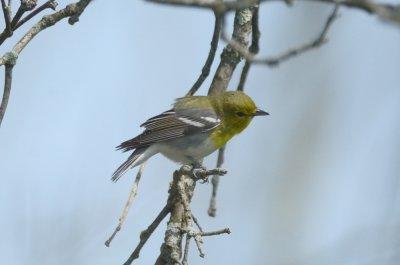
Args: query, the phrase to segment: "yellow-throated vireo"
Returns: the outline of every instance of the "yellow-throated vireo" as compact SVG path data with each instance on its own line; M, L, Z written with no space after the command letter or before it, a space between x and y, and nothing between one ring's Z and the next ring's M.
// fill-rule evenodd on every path
M184 164L188 164L197 165L202 159L223 146L235 135L244 130L255 116L269 115L265 111L258 109L252 99L244 93L239 91L227 91L209 96L190 96L177 99L172 109L171 109L151 118L140 126L145 128L144 132L134 138L122 143L116 148L125 152L130 151L134 151L125 162L113 173L112 180L116 181L126 172L130 169L141 164L155 154L160 153L172 160Z

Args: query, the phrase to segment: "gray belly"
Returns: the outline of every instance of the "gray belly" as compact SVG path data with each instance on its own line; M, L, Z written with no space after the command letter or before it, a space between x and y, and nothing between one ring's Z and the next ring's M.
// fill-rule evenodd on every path
M190 136L167 141L161 143L157 143L157 148L159 152L168 158L174 161L186 164L187 163L192 163L198 161L215 151L216 149L213 144L208 138L208 133L201 133Z

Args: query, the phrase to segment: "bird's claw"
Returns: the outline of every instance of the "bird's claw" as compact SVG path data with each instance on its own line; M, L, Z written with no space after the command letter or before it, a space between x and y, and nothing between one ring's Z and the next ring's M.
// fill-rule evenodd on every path
M193 168L192 173L193 171L193 175L196 180L202 180L202 183L205 183L207 181L208 177L206 174L207 171L206 168L202 167L196 167L198 168Z
M203 182L201 182L202 184L207 183L209 183L209 177L213 175L216 175L221 176L226 174L227 172L226 170L219 168L208 170L207 169L203 167L198 167L200 168L193 168L192 173L193 171L193 176L196 180L200 180Z

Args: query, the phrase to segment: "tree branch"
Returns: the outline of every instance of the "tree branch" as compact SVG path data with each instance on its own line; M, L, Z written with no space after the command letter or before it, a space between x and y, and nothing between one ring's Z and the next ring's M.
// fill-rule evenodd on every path
M346 7L358 9L366 12L370 14L375 14L380 18L387 21L395 23L400 26L400 4L393 4L374 2L367 0L304 0L307 1L315 1L337 5L346 6Z
M140 235L140 241L139 243L128 259L124 264L125 265L130 265L133 261L139 257L140 252L142 248L150 237L151 235L154 231L168 214L170 210L168 203L161 211L155 219L149 226L146 230L142 231Z
M249 48L249 52L255 55L258 54L259 50L259 41L261 33L260 34L259 25L259 6L256 6L253 12L252 25L252 42ZM247 79L247 76L251 66L251 62L247 60L246 60L241 73L240 80L238 85L237 90L242 91L244 90L244 85Z
M334 21L337 16L339 5L335 5L334 9L328 18L321 32L317 37L317 38L300 46L296 48L291 49L284 53L278 56L261 59L255 58L255 54L250 51L240 43L233 39L228 39L225 32L224 28L222 29L221 38L225 41L238 52L241 56L245 58L247 62L254 64L261 64L269 66L277 66L282 62L308 51L321 46L327 41L326 37L328 32Z
M125 206L119 219L119 222L113 233L105 243L105 244L108 248L110 244L113 239L117 233L121 230L122 226L126 219L130 208L137 194L138 186L146 163L142 163L144 164L141 164L136 176L135 180L133 185L129 196Z
M189 91L186 96L190 96L194 95L208 76L210 71L210 69L214 60L220 36L222 21L222 19L220 15L214 12L215 16L215 21L213 35L212 40L210 46L210 50L207 59L200 75L195 83Z
M167 229L165 233L164 243L162 244L160 254L155 264L159 265L164 264L180 264L181 252L181 245L183 233L181 232L187 229L189 225L187 217L188 215L188 205L191 201L196 184L196 181L192 178L191 167L189 166L182 166L180 170L174 172L173 182L172 183L169 191L168 204L171 205L171 215L167 225Z
M9 63L10 64L6 64L5 69L5 75L4 88L2 100L0 107L0 127L7 107L10 95L11 90L12 76L12 72L14 65Z
M75 17L74 21L78 18L89 4L92 0L81 0L75 3L67 5L65 8L50 15L45 16L31 28L28 31L15 45L11 51L0 57L0 65L14 64L19 55L22 51L35 36L43 30L54 25L61 20L68 17L70 18ZM6 96L7 100L2 109L2 118L3 118L7 104L8 100L7 95ZM0 119L0 127L1 125L2 119ZM5 99L3 94L3 100Z
M234 27L231 40L228 44L224 49L221 55L221 60L219 65L214 76L214 78L210 87L208 94L218 93L227 89L229 83L232 77L232 75L237 65L241 61L242 57L241 54L237 51L237 47L233 47L232 44L246 50L249 42L249 36L251 32L251 28L253 11L254 7L237 10L235 14ZM224 31L224 15L223 18L223 24L222 26L221 37L227 35Z
M26 16L20 20L16 24L13 28L13 30L15 30L17 29L32 18L41 12L46 9L51 9L56 10L56 8L58 4L57 2L53 0L49 0L34 10Z
M11 29L13 30L15 26L18 22L25 12L33 10L36 6L37 2L37 0L21 0L21 3L16 13L11 22Z
M327 19L322 30L319 35L315 39L300 46L296 48L293 48L278 56L261 59L253 59L255 54L248 53L244 55L251 63L256 64L264 64L272 67L277 66L281 63L301 54L316 48L318 48L327 42L327 36L328 32L336 18L337 18L337 14L339 9L339 5L335 5L332 12Z
M380 19L394 23L400 26L400 4L378 3L367 0L302 0L305 1L310 1L326 3L331 4L337 4L345 6L351 8L358 9L364 11L368 13L377 15ZM285 2L288 0L247 0L229 1L221 3L217 0L145 0L148 2L173 5L179 6L194 7L200 8L211 9L223 13L253 6L259 2L283 1Z
M226 1L226 2L218 0L146 0L144 1L161 4L165 4L177 6L190 7L202 8L207 9L211 9L219 13L223 13L231 11L235 11L239 9L247 8L257 4L258 0L248 0Z
M219 186L220 176L216 175L215 174L212 178L212 192L210 201L209 205L208 214L209 216L214 217L216 216L216 212L217 208L216 204L216 199L218 187ZM222 166L224 162L224 158L225 146L221 148L220 148L218 152L217 164L217 168L223 167Z
M156 261L156 265L187 264L188 255L187 255L191 237L195 239L202 257L205 255L201 250L201 238L204 232L201 229L193 215L190 208L190 204L198 178L198 173L205 177L208 174L214 173L224 175L226 172L219 169L213 170L199 170L195 171L191 166L182 166L179 170L174 172L173 180L169 190L169 195L167 205L170 205L170 209L171 215L167 225L167 229L165 233L164 243L162 244L160 254ZM180 261L182 257L182 240L185 233L187 234L183 257L182 261ZM197 224L200 230L199 232L195 232L192 227L193 222Z
M12 35L11 24L11 14L10 5L5 4L5 0L1 0L2 8L5 22L5 26L6 25L4 30L0 35L0 44L5 40L1 41L1 40L7 38L7 37Z

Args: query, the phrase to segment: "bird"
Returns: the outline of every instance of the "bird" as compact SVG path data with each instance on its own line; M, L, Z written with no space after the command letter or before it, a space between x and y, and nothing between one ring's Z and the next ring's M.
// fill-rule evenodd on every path
M132 168L142 164L154 155L160 153L171 160L181 164L197 166L201 164L202 159L225 145L231 138L244 130L249 124L255 116L264 116L270 114L258 108L254 102L248 95L241 91L224 91L213 95L203 96L188 96L176 99L171 109L151 118L140 125L145 129L141 134L118 145L116 149L125 152L133 151L127 160L118 167L112 175L112 181L116 182L123 175Z

